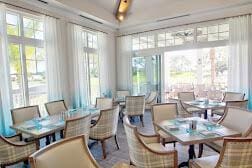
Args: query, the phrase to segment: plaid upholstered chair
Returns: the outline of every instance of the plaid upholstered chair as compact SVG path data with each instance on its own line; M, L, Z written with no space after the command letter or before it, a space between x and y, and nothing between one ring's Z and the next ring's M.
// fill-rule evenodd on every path
M5 168L7 166L15 164L19 162L26 161L28 161L28 157L37 150L37 144L36 146L35 142L31 142L27 143L20 141L21 136L20 134L15 136L7 138L6 138L0 135L0 166L1 168Z
M162 104L157 104L153 105L151 110L152 116L152 121L157 123L161 122L165 120L168 120L175 119L178 114L177 105L177 103L166 103ZM176 140L172 137L171 136L166 134L165 132L154 126L156 134L159 134L162 141L162 143L165 147L165 143L168 143L173 142L175 147L175 144Z
M62 140L44 148L30 156L29 160L31 165L31 168L71 168L69 167L78 168L85 168L83 167L92 168L99 168L99 166L88 149L86 139L83 134L79 136L73 137Z
M119 106L117 105L110 109L105 110L101 110L100 115L97 121L90 129L90 135L89 133L90 139L100 141L102 145L103 156L104 160L106 158L105 141L105 140L110 138L114 136L115 140L118 149L119 149L119 145L118 145L116 133L117 131L118 122L119 110Z
M36 117L40 117L40 115L39 106L37 105L33 106L21 107L19 108L11 109L11 113L13 124L18 124L32 119ZM26 134L22 134L22 139L26 140L24 141L30 141L34 139L30 136Z
M245 109L249 108L248 107L248 100L241 100L237 101L226 101L226 107L237 107ZM212 116L215 114L221 116L223 116L225 109L217 109L212 111Z
M85 135L86 141L87 143L89 139L89 134L91 122L91 114L81 117L72 119L67 119L65 125L64 134L64 138L67 138L76 136L81 135Z
M190 168L251 168L252 166L252 138L244 138L246 139L240 138L224 138L223 148L222 149L220 155L211 156L200 158L193 160L190 161Z
M220 118L219 124L220 124L226 127L241 133L242 135L242 137L252 137L252 113L246 109L242 109L237 107L227 107L225 112L221 119ZM217 141L206 143L206 145L210 147L217 152L220 152L223 146L223 140L219 140Z
M129 149L129 153L131 164L135 165L138 168L158 168L163 167L172 168L177 167L177 151L175 150L168 150L160 143L159 142L160 139L158 135L145 135L141 134L137 131L137 127L130 124L127 116L125 116L124 119L124 126L127 138L128 145Z
M145 109L151 109L151 106L157 103L157 101L158 95L156 91L151 91L153 92L150 92L149 96L146 98L145 103Z
M244 93L232 92L225 92L224 95L223 100L224 102L229 101L237 101L244 100L245 94Z
M126 96L126 107L124 113L124 115L127 115L129 117L135 116L139 116L142 123L142 126L144 126L143 117L145 109L145 97L143 96Z
M181 102L181 104L185 111L188 111L186 112L193 114L191 113L196 113L200 115L204 113L205 112L200 109L193 107L187 105L182 102L185 101L193 101L195 100L195 96L194 92L179 92L178 94L178 98Z
M49 115L53 115L58 114L62 112L64 112L68 110L67 108L64 100L59 100L55 101L49 102L45 104L45 107Z
M100 98L96 98L96 105L95 106L101 110L107 109L111 109L113 105L113 100L110 98L98 97Z

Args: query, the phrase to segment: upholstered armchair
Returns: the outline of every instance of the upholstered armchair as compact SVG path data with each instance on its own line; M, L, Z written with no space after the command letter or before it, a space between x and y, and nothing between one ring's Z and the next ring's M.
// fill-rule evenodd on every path
M243 168L247 168L252 167L252 138L224 138L223 148L222 149L220 155L217 155L200 158L194 160L190 160L190 168L224 168L222 167L229 168L239 168L237 167Z
M124 119L124 126L126 134L129 150L129 152L131 164L135 165L138 168L148 168L169 167L177 167L177 151L173 149L174 150L167 150L160 142L159 144L160 139L158 135L145 135L141 134L137 131L137 127L130 124L127 116L125 116Z
M38 146L35 142L32 142L26 143L22 141L20 141L21 137L21 135L19 134L12 137L4 137L0 135L0 166L1 168L5 168L7 166L15 164L19 162L26 161L28 161L28 157L37 150Z
M163 104L157 104L153 105L151 110L152 116L152 121L156 123L163 122L161 121L175 119L178 114L177 105L176 103L165 103ZM165 143L168 143L173 142L175 147L175 143L176 141L174 138L167 134L163 131L159 129L160 128L154 126L154 127L156 134L160 135L161 141L162 139L162 143L165 147Z
M65 123L64 136L64 138L67 138L76 136L81 135L85 135L86 140L87 144L89 139L89 134L91 122L91 114L85 116L72 119L67 119Z
M128 117L139 116L140 118L141 123L142 121L142 126L144 126L143 117L145 109L145 100L144 96L126 96L126 105L124 113L124 115L127 115Z
M29 160L31 165L31 168L71 168L69 167L78 168L85 168L83 167L92 168L99 168L99 166L88 149L86 140L85 135L79 135L79 136L68 138L57 142L51 145L44 148L30 156Z
M237 101L226 101L226 107L237 107L245 109L249 108L248 107L248 100L241 100ZM220 116L224 116L223 115L225 111L225 109L217 109L212 111L212 116L215 114Z
M45 104L45 107L49 115L53 115L58 114L62 112L64 112L68 110L67 108L64 100L59 100L55 101L49 102Z
M33 106L29 106L23 107L12 109L11 108L11 112L12 120L14 125L17 124L30 120L36 117L40 117L40 115L39 106L37 105ZM29 135L25 134L20 134L22 135L22 139L24 139L26 141L32 141L33 139L34 138Z
M228 107L227 106L226 111L218 123L226 127L239 132L243 135L240 137L252 137L252 114L250 111L236 107ZM206 143L206 145L210 147L214 150L218 152L220 152L223 146L223 140L219 140L217 141Z
M115 141L118 149L119 149L119 145L118 145L116 133L117 131L118 122L119 110L119 106L117 105L110 109L105 110L101 110L100 115L97 121L90 129L90 135L89 133L90 139L100 141L102 145L103 156L104 160L106 158L105 141L106 140L113 137L115 138Z
M184 101L193 101L195 100L195 96L194 92L179 92L178 94L178 98L181 102L180 102L185 111L188 111L186 112L193 114L191 113L196 113L200 115L204 113L205 112L200 109L193 107L187 105L182 102Z
M113 105L113 101L112 98L98 97L100 98L96 98L96 105L95 105L97 109L98 107L100 110L111 109Z
M146 98L145 103L145 109L151 109L151 106L157 103L157 101L158 95L156 91L151 91L153 92L150 92L149 96Z

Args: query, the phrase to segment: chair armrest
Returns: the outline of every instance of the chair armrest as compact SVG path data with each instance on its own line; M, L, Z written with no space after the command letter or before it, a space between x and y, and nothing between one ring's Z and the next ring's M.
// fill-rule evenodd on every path
M154 103L155 100L156 102L157 96L156 96L151 100L146 102L146 104L149 104Z
M160 141L160 136L158 134L152 135L146 135L139 133L138 133L140 138L143 142L147 144L154 143L159 143Z
M5 137L8 141L13 142L17 142L22 140L22 135L23 134L20 133L16 134L12 136Z

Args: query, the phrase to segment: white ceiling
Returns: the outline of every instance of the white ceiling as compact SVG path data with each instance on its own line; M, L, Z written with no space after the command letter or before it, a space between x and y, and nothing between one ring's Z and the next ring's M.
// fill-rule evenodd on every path
M121 24L116 20L114 16L114 12L116 7L117 0L48 0L56 2L64 7L74 11L91 18L97 20L114 27L118 28L122 28L133 27L138 25L142 25L151 23L156 22L161 19L165 19L182 15L190 14L191 15L200 15L203 13L209 12L207 13L218 11L225 10L229 8L231 9L239 7L248 5L252 5L252 0L132 0L132 5L125 20ZM223 17L222 15L218 17Z

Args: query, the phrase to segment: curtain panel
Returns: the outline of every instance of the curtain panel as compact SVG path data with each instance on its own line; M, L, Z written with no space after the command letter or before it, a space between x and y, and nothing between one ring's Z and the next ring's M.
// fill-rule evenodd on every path
M252 22L251 15L246 15L244 16L234 17L229 20L230 28L230 38L229 42L230 50L229 64L228 81L228 88L230 91L241 92L245 93L247 98L249 99L249 107L252 108L252 78L251 74L252 70L252 52L251 48L252 44Z
M4 6L0 6L0 64L1 62L0 71L0 77L1 81L0 88L0 134L6 135L10 135L14 133L14 131L10 129L9 125L12 125L12 120L10 110L12 106L11 104L10 89L11 84L9 76L8 77L9 71L9 65L8 48L7 43L8 45L8 41L6 29L5 12L5 8Z

